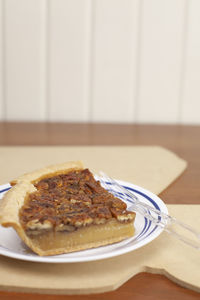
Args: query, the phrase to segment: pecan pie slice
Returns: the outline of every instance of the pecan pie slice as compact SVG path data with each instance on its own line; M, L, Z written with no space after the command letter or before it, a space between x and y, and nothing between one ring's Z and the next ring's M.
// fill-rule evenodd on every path
M114 243L134 235L134 225L135 213L126 210L126 204L121 200L115 197L103 188L88 169L84 169L81 162L69 162L64 164L51 166L22 176L11 182L13 186L6 194L2 200L0 206L0 223L6 227L12 226L24 242L36 253L40 255L53 255L82 250Z

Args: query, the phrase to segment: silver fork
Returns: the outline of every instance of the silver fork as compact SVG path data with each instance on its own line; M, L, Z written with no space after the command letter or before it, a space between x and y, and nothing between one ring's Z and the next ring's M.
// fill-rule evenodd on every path
M190 226L165 213L161 212L160 210L156 209L151 206L140 201L136 195L132 192L125 188L116 181L101 171L100 174L103 177L98 177L103 187L110 191L110 192L116 196L116 192L122 194L126 198L131 201L132 206L128 209L134 211L140 214L151 221L154 224L163 228L167 232L173 236L186 244L191 246L196 249L200 250L200 233L195 230ZM173 228L171 227L172 223L189 232L192 234L193 240L179 233ZM115 188L117 192L113 191L110 187L111 183Z

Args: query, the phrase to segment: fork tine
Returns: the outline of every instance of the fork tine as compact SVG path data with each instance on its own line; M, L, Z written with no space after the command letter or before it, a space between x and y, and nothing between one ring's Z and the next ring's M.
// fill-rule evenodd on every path
M118 192L119 190L123 195L127 197L128 196L133 200L137 201L138 202L139 200L137 196L132 192L131 192L127 189L125 188L117 182L117 181L110 177L106 174L104 172L100 171L100 175L101 175L108 181L113 185L118 188ZM107 185L108 187L108 184Z
M119 194L126 198L128 197L128 195L125 193L126 191L125 187L123 190L122 188L115 180L111 178L103 172L101 170L100 174L103 178L103 179L101 178L100 180L103 186L110 192L115 196L119 197ZM129 203L131 201L132 205L134 203L133 198L133 196L130 196L129 194L129 196L131 199L129 199ZM115 187L115 190L112 188ZM104 179L106 180L103 180Z
M101 171L100 174L106 178L107 178L108 181L119 188L117 189L122 193L123 190L123 195L127 197L128 196L130 197L133 202L134 203L139 206L143 206L143 208L145 208L158 215L159 216L163 215L161 216L165 218L169 218L169 216L165 214L164 214L160 211L158 209L154 208L151 206L140 201L138 197L137 197L133 191L130 191L123 186L118 183L117 181L110 177L108 175Z
M103 187L105 188L115 196L119 197L119 193L124 196L123 197L127 198L127 194L125 193L126 189L122 190L122 187L118 185L118 183L113 179L103 172L101 171L98 173L103 177L99 177L99 179ZM131 200L129 198L129 202L131 201L131 206L129 206L129 210L133 211L137 211L139 212L136 206L135 205L134 201L132 201L132 194L131 196ZM111 185L117 187L118 189L115 193L111 186ZM129 196L130 198L130 195Z

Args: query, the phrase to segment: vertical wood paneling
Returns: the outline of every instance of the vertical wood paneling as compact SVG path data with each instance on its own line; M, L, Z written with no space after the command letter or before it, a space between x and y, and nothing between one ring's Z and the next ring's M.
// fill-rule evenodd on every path
M49 64L48 58L49 50L48 52L49 44L48 46L49 36L49 6L50 0L41 0L40 3L40 56L40 62L39 71L40 75L39 86L40 106L39 105L40 114L40 118L43 120L48 121L48 112L49 82L49 78L48 74L49 70L48 62Z
M75 121L86 121L88 117L89 106L88 108L89 98L88 84L89 68L90 30L90 26L88 26L91 16L91 0L52 0L50 7L50 20L49 45L50 49L49 56L49 116L50 120Z
M31 120L112 122L195 123L200 124L200 86L199 82L200 74L200 0L194 0L17 0L0 0L0 120Z
M138 19L138 1L124 0L96 0L94 8L94 33L93 37L94 41L93 54L93 83L92 98L93 102L92 113L92 120L98 121L115 122L129 122L133 121L134 111L134 104L135 86L136 80L135 76L136 66Z
M140 66L139 91L137 118L139 122L166 122L170 123L177 122L179 111L179 103L181 74L182 52L184 33L184 21L186 0L143 0L142 3L141 38Z
M6 70L6 77L5 81L6 85L6 118L9 120L40 120L44 119L44 112L43 103L44 99L41 99L41 94L40 94L44 80L41 71L43 61L41 61L41 28L44 26L41 6L44 0L5 0L5 42L6 60L5 64Z
M187 34L187 41L185 54L185 67L184 71L182 100L181 111L181 123L196 123L200 124L200 0L190 0L188 3L188 20L187 25L188 23Z
M4 22L3 13L3 0L0 0L0 119L1 121L4 117L4 77L3 79L4 74L3 57L3 26Z

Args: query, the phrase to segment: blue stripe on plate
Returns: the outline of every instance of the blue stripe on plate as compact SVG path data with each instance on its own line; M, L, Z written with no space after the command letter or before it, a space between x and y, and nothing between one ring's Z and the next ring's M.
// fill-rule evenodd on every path
M8 191L11 187L7 187L9 188L6 188L2 190L0 190L0 194L1 193Z
M155 201L145 194L135 189L125 186L123 187L125 188L142 196L148 200L152 203L154 207L160 211L160 207L158 205Z
M152 203L154 207L160 211L160 207L158 205L155 201L145 194L135 189L125 186L123 187L138 194L142 196ZM158 226L156 225L152 230L147 236L147 237L151 235L156 229ZM159 215L158 218L159 222L161 219L161 218ZM150 223L152 223L151 220ZM146 231L147 233L147 230Z
M122 186L128 190L138 194L147 199L154 207L160 211L160 208L156 202L151 198L145 194L133 188L126 186ZM152 223L150 220L148 225L147 227L147 222L145 222L145 225L142 231L138 237L139 238L140 236L140 238L147 233L149 229L152 224ZM146 237L150 235L155 231L158 226L156 225L150 232ZM126 200L130 203L132 203L131 200L127 199ZM158 220L161 220L161 218L159 215Z

